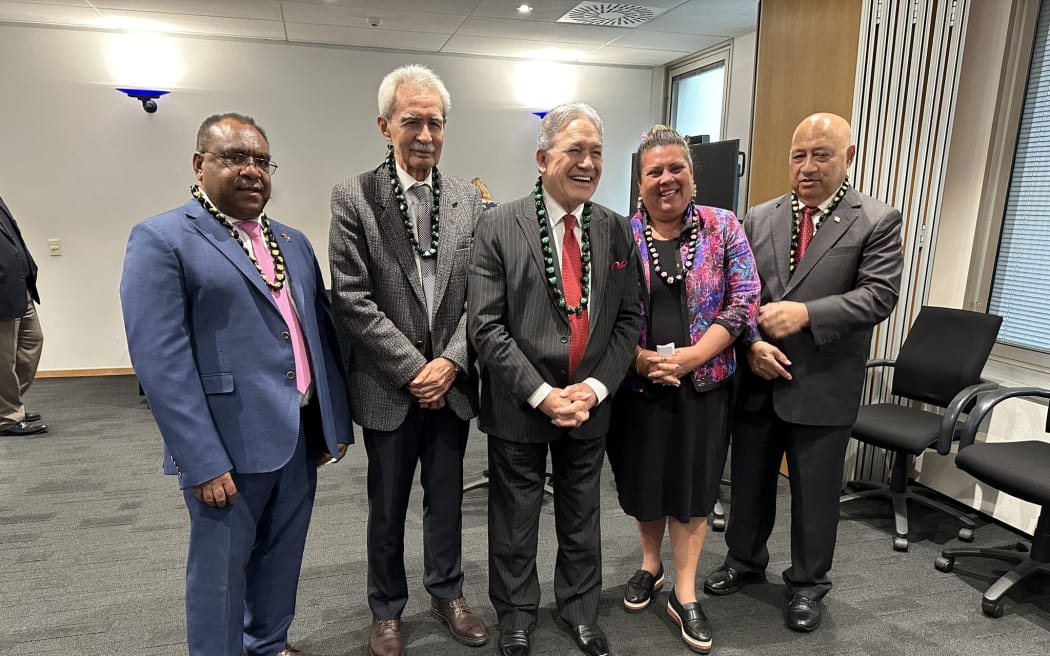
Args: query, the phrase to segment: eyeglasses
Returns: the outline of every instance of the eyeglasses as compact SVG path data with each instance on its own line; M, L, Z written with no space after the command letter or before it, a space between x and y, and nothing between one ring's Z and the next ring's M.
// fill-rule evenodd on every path
M211 154L222 162L227 168L242 170L246 168L250 165L254 165L257 169L272 176L278 168L278 165L270 159L263 157L253 156L243 152L236 151L224 153L217 153L210 151L203 151L198 154Z

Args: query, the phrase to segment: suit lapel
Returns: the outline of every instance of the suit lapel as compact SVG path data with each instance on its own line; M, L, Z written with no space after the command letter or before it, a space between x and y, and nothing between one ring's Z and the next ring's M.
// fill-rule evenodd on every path
M292 237L288 237L287 227L271 219L271 226L285 262L287 271L287 286L291 289L292 298L298 311L301 324L304 320L307 299L304 293L304 285L305 277L313 274L312 263L306 261L300 257L302 250L291 241Z
M232 237L217 219L213 218L196 200L192 200L183 207L191 225L206 239L213 244L249 281L276 309L276 304L269 290L258 271L249 259L240 242Z
M594 330L602 305L602 300L609 268L611 264L610 258L606 257L610 246L609 231L614 223L603 212L597 211L592 215L592 220L590 232L591 248L590 290L587 310L590 331Z
M568 319L565 313L557 304L557 300L547 279L552 275L547 271L548 265L544 258L535 207L528 202L532 197L531 193L523 202L523 206L517 215L517 220L535 265L540 272L541 280L550 300L554 304L558 314L563 322L568 326ZM558 258L554 257L551 264L558 278L558 289L564 295ZM554 239L553 228L551 228L550 239ZM555 246L551 246L552 253L556 253Z
M459 201L451 199L450 194L444 192L440 198L439 233L441 237L437 255L433 307L436 311L446 289L454 265L455 251L455 246L458 242L458 236L457 227L460 222L457 214Z
M776 270L783 288L787 288L791 280L790 263L791 237L793 222L790 201L790 195L781 198L776 205L770 228L773 247Z
M374 195L378 204L376 215L380 236L394 254L419 302L425 308L425 298L412 244L408 238L399 205L393 194L389 174L385 167L381 167L376 173Z
M0 212L4 215L0 221L0 233L2 233L13 243L17 245L17 241L14 235L9 230L7 224L10 223L13 229L14 223L13 217L5 204L0 199Z
M785 295L791 292L810 272L818 261L838 242L854 223L860 207L860 200L851 189L836 209L822 220L819 228L810 243L789 284L785 290Z

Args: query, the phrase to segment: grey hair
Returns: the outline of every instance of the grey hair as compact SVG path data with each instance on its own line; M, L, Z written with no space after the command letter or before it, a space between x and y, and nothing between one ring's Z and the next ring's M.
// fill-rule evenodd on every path
M690 170L694 170L694 164L688 144L685 138L673 128L660 124L655 124L643 136L637 151L640 161L643 154L647 151L660 146L678 146L682 148L688 163ZM641 169L638 176L642 175Z
M599 133L599 137L603 137L603 122L594 108L584 103L577 102L558 105L549 111L542 119L537 137L537 149L547 153L552 147L558 133L570 122L574 119L582 117L588 119L595 127Z
M451 107L451 100L450 95L442 81L431 69L417 64L409 64L397 68L386 75L379 86L378 95L378 107L379 113L385 120L390 120L393 114L397 90L402 86L407 86L435 91L440 96L442 103L442 117L446 119Z

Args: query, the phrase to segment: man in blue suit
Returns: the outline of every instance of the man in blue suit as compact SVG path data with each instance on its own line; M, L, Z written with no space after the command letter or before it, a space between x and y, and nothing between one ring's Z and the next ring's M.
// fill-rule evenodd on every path
M316 485L316 466L342 457L354 437L328 300L314 252L303 234L262 214L270 195L274 165L265 133L250 117L235 114L209 116L200 127L192 163L198 183L186 205L135 225L129 239L120 291L131 359L165 442L165 473L177 474L191 518L186 591L187 635L190 656L288 656L304 654L287 645L287 633L294 614L297 586Z

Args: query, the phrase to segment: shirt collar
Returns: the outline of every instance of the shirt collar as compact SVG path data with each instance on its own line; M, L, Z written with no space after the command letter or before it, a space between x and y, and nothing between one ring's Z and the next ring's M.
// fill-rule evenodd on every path
M424 180L420 181L417 180L405 171L399 163L395 167L402 189L406 191L418 184L426 185L432 189L433 187L432 181L433 169L430 170Z
M577 226L582 216L583 203L570 212L566 210L556 201L551 197L544 187L542 193L548 217L557 217L551 224L552 227L557 224L562 223L566 214L573 214L577 219Z

